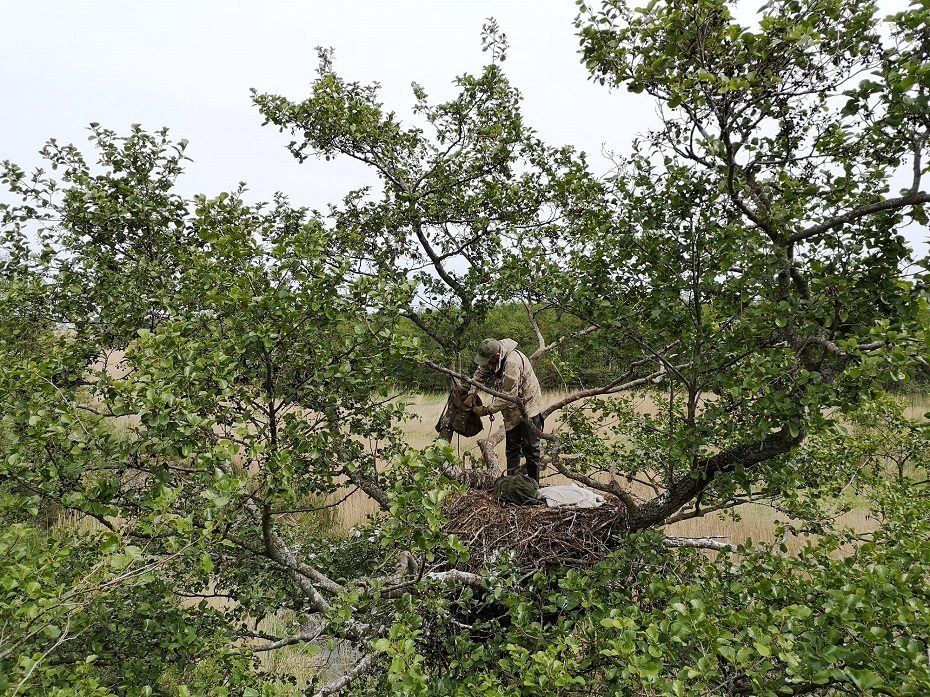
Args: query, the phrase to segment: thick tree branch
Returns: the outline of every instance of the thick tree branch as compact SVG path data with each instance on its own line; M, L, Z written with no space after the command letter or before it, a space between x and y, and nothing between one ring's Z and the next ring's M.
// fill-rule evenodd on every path
M378 503L383 508L387 508L390 502L388 494L379 486L354 470L345 469L344 472L349 478L353 484L359 488Z
M484 576L470 572L453 569L444 571L429 572L419 577L414 577L391 586L379 589L380 596L384 598L398 598L414 586L424 580L434 582L447 587L459 587L464 586L476 588L483 588L487 586L487 580Z
M441 347L448 350L452 348L445 339L434 329L430 326L415 312L411 312L403 313L402 316L410 320L420 329L437 343Z
M791 243L798 242L812 238L848 223L854 222L869 215L886 210L895 210L909 206L921 205L930 203L930 193L924 192L914 192L901 197L887 199L858 207L846 213L832 218L794 233L787 239Z
M532 327L536 336L538 345L537 351L530 357L530 360L545 350L546 345L546 341L536 318L536 314L532 309L528 301L523 303Z
M440 365L427 359L422 363L430 368L460 381L474 386L491 395L511 402L520 409L525 419L528 418L525 410L525 406L522 400L512 395L495 390L481 383L466 375Z
M919 192L922 175L922 150L927 141L928 133L926 132L921 135L915 137L912 150L912 184L908 192L909 195L913 195ZM921 88L921 94L925 90Z
M591 325L572 334L562 336L555 340L549 343L542 343L533 354L528 357L532 362L571 339L578 339L596 332L600 328L596 325ZM539 334L539 339L543 338Z
M457 570L449 570L440 572L429 572L423 578L446 585L454 585L467 586L480 588L487 586L487 581L485 577L478 574Z
M321 636L321 631L318 627L315 631L309 632L302 632L294 636L276 640L269 643L252 647L253 652L263 652L272 651L292 645L316 640Z
M556 401L542 412L544 419L552 413L576 401L590 397L617 393L634 389L649 384L654 384L662 379L666 375L665 367L648 375L624 382L623 378L629 375L624 376L602 387L578 391ZM679 367L686 367L686 363Z
M298 561L293 553L273 530L271 510L266 507L260 510L253 500L249 499L244 503L249 512L260 521L264 546L266 555L286 569L289 576L296 582L307 598L314 610L318 612L328 612L331 606L317 588L316 584L329 592L337 594L343 592L344 588L316 570Z
M758 443L750 443L737 445L714 455L700 459L695 467L696 477L690 473L676 482L664 493L640 505L630 518L630 528L635 531L663 523L670 516L692 500L711 483L717 474L729 471L740 465L748 467L771 459L788 452L802 441L805 435L803 428L799 428L796 435L791 435L786 427L781 430L770 434Z
M423 229L423 224L418 221L414 221L413 228L415 234L422 248L430 259L438 275L449 288L455 292L462 301L464 306L470 300L470 296L462 285L451 276L443 264L439 256L433 248L426 235Z
M537 319L537 314L548 306L545 306L535 313L528 301L523 303L535 335L537 339L537 349L528 357L531 362L536 360L568 340L584 337L600 329L597 325L591 325L571 334L562 336L550 343L547 342L542 332Z

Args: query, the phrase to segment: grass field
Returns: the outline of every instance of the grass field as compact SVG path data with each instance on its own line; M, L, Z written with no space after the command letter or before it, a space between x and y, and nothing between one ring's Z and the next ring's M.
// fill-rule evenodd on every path
M775 527L785 519L770 508L759 506L746 506L741 509L741 520L737 521L713 514L697 520L687 521L668 527L667 534L681 536L710 536L723 538L735 543L750 540L768 543L775 541ZM445 401L445 394L416 394L408 397L412 419L401 425L409 443L413 448L425 448L437 438L434 426L442 411ZM357 490L340 504L334 517L337 525L345 530L357 525L377 511L376 502ZM476 440L489 436L491 428L501 428L500 419L492 423L485 417L484 422L486 430L476 438L454 438L452 446L459 453L480 457ZM905 415L910 418L922 418L930 409L930 394L913 394L902 397L906 407ZM865 531L873 527L863 510L855 510L841 517L840 521L858 531ZM121 376L124 369L121 365L122 352L113 352L107 359L98 362L97 368L106 368L113 376ZM655 414L661 407L647 397L640 400L636 407L639 412ZM543 473L543 484L557 484L570 483L564 477L550 470ZM549 392L543 396L548 405L563 396L564 392ZM503 442L496 449L500 462L504 461L504 447ZM790 547L801 545L802 540L789 540ZM346 491L334 495L333 500L344 498ZM555 417L546 426L552 428ZM135 421L127 418L126 423Z
M706 536L719 537L735 543L751 540L768 543L775 541L775 527L785 519L770 508L762 506L743 506L740 521L716 515L710 515L700 519L680 523L669 527L666 533L679 536ZM445 401L445 394L416 394L407 397L412 418L401 425L407 437L407 441L413 448L425 448L437 438L434 426L442 411ZM378 510L375 502L360 491L356 491L340 504L334 517L337 526L345 531L361 523ZM452 445L458 454L480 457L476 440L489 436L491 428L501 428L500 418L492 423L485 417L484 422L486 430L476 438L454 438ZM911 418L922 418L930 409L930 394L913 394L902 397L906 407L905 415ZM855 510L841 517L840 522L858 531L865 531L873 527L864 510ZM104 368L113 376L120 377L126 369L121 364L122 352L114 352L97 363L97 369ZM655 414L661 407L646 396L635 405L639 412ZM570 481L550 470L543 473L543 484L562 484ZM564 392L547 392L543 400L548 404L564 396ZM500 462L504 461L504 446L502 441L496 449ZM792 548L803 543L801 539L787 540ZM335 493L333 500L342 499L348 491ZM552 417L546 428L552 428L556 419ZM136 419L123 419L126 424L133 423Z
M771 543L777 541L775 530L779 522L787 522L784 516L765 506L749 505L741 508L741 520L737 521L718 515L710 515L703 518L679 523L668 527L666 531L670 536L718 537L734 543L748 541ZM410 410L415 418L403 425L411 446L422 448L434 441L436 436L434 426L440 415L445 402L445 395L416 395L410 398ZM338 507L337 524L345 530L362 522L377 510L376 503L361 492L355 492ZM912 395L906 397L906 415L911 418L922 418L930 409L930 395ZM861 532L871 529L873 524L864 510L854 510L840 517L839 522ZM452 445L457 452L478 456L477 439L488 436L491 425L485 417L486 430L476 438L454 438ZM543 473L543 484L555 484L570 483L567 479L551 471ZM640 401L636 409L648 413L655 413L659 407L648 398ZM791 549L803 545L803 539L789 537L786 541ZM547 404L561 397L561 393L547 393L545 398ZM497 447L498 456L503 461L503 443ZM500 419L492 427L500 428Z

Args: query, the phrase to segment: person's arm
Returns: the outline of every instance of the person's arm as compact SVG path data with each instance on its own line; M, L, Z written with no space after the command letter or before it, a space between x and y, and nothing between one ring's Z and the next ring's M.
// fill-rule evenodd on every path
M517 399L518 397L521 378L521 363L517 360L513 360L513 354L510 354L505 361L503 373L500 387L497 391ZM475 412L484 415L495 413L501 411L506 408L515 406L514 402L503 398L495 396L489 405L476 408Z
M470 408L477 409L482 408L478 394L479 387L471 383L464 399L464 405ZM487 383L493 376L495 371L487 365L477 367L472 377L472 380L483 385Z
M473 375L472 380L481 384L486 384L494 375L495 371L488 363L482 366L478 366ZM469 392L474 392L478 389L475 385L471 385Z

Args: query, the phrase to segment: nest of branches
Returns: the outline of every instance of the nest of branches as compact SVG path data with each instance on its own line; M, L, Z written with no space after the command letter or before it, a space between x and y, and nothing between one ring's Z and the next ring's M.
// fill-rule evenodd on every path
M520 506L498 500L492 492L471 489L451 500L445 510L448 519L447 532L456 534L471 552L468 562L455 564L458 569L479 572L505 553L512 552L518 565L529 568L586 567L602 559L615 547L616 538L628 530L627 508L618 500L607 496L607 502L597 508L550 508L544 505Z

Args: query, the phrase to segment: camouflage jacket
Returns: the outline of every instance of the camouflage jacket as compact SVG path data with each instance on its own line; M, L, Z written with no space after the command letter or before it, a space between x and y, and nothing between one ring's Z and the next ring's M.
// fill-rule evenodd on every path
M540 386L531 363L527 356L517 349L517 343L511 339L502 339L501 343L504 355L496 370L488 366L480 366L474 374L472 379L498 392L507 394L522 400L530 418L543 412L543 402ZM523 419L519 409L514 403L499 397L494 397L488 407L488 413L502 412L505 428L508 430L519 424Z

